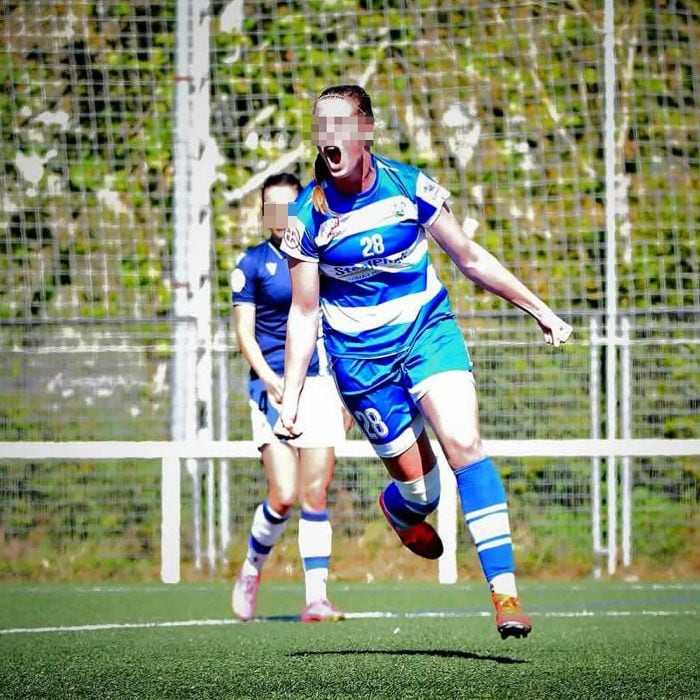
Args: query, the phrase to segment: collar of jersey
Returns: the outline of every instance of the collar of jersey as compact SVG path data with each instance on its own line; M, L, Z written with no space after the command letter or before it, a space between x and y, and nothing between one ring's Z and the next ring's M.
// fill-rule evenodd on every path
M380 171L375 155L371 152L371 162L376 174L375 180L369 190L357 194L347 195L339 192L334 186L332 182L326 182L324 183L328 199L328 203L332 211L338 213L345 213L353 208L356 203L361 203L366 199L371 199L379 187ZM350 207L342 206L350 204Z
M285 259L283 254L279 248L272 242L271 238L270 237L267 241L268 245L281 260Z

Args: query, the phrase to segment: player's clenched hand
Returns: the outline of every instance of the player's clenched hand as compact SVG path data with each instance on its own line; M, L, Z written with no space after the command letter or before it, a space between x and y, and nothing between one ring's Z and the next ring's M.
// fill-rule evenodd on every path
M544 335L545 342L556 347L566 342L569 338L573 330L572 326L570 325L554 314L550 314L552 315L538 321L540 327Z
M293 439L298 437L303 433L296 427L296 422L298 406L298 401L292 405L290 400L283 397L282 404L280 411L279 417L274 426L273 431L276 436L282 439Z

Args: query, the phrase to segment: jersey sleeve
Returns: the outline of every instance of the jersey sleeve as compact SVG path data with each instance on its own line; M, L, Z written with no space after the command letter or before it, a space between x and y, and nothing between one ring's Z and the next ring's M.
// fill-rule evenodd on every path
M314 227L311 212L307 211L307 217L300 213L294 217L290 217L289 224L282 238L282 243L281 248L283 253L289 257L307 262L318 262L318 250L313 236L311 233Z
M443 204L448 200L450 195L449 191L440 185L434 180L423 173L419 171L416 181L416 201L418 212L418 220L421 225L428 227L434 222L442 208Z
M231 300L233 305L250 303L248 304L256 304L255 289L256 267L255 262L249 253L245 253L239 260L237 265L231 274L230 282L231 286Z

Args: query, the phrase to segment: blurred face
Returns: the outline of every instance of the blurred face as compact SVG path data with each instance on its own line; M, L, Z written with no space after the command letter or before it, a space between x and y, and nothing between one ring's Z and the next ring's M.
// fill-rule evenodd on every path
M356 174L361 168L363 152L371 143L373 136L373 119L359 113L352 101L338 97L328 97L318 101L312 118L312 140L325 162L332 177L340 179Z
M294 207L290 206L299 194L295 187L287 185L276 185L266 188L263 197L263 225L272 232L273 237L278 241L280 241L288 225L288 218L294 214Z

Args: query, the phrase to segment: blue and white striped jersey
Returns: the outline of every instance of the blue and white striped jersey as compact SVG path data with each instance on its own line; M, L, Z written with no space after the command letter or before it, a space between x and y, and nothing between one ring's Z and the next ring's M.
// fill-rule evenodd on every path
M321 305L325 343L329 355L340 357L375 357L392 355L409 346L423 326L452 314L446 290L438 279L429 257L425 230L436 218L449 192L416 168L373 154L372 159L377 176L371 189L355 196L339 193L329 182L323 184L331 214L323 214L315 209L311 200L314 182L310 183L297 198L295 217L285 234L281 249L290 257L319 264Z

